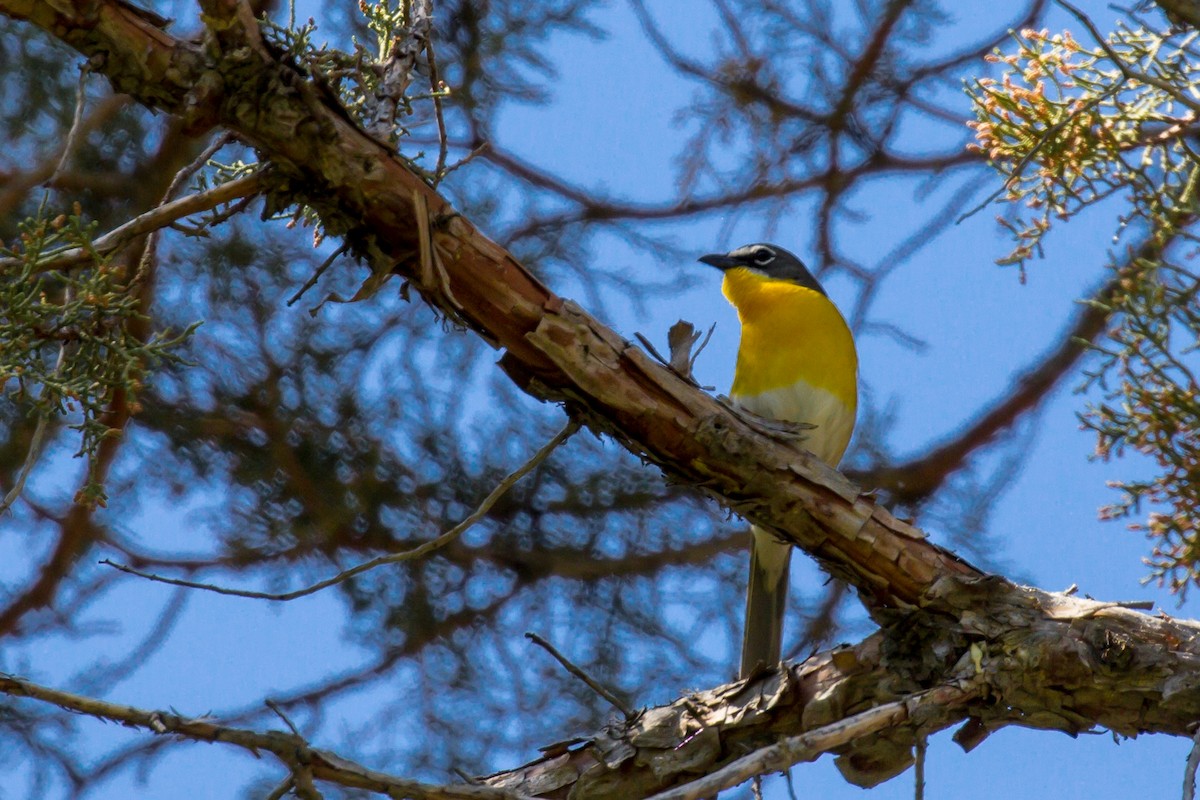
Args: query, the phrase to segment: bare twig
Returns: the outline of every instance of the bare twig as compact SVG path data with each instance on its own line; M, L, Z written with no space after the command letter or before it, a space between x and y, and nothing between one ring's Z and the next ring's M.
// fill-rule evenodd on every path
M272 753L298 777L302 774L337 785L366 790L394 797L405 797L417 800L529 800L525 794L480 785L434 785L397 777L370 769L335 753L310 747L301 737L276 731L260 732L226 726L207 718L190 718L174 713L149 710L70 693L33 683L15 676L0 674L0 693L33 699L102 720L117 721L127 726L145 729L159 735L170 735L204 742L221 742L239 747L257 755L263 751Z
M282 800L293 789L295 785L293 777L289 775L266 796L263 800Z
M1185 766L1185 773L1183 785L1182 800L1195 800L1195 782L1197 770L1200 765L1200 725L1197 725L1193 738L1193 744L1188 755Z
M635 716L635 712L627 706L610 691L565 657L552 645L542 637L532 632L526 632L525 637L548 652L554 658L572 675L576 677L613 706L623 715L626 720L632 720Z
M235 139L231 133L225 132L217 137L188 164L177 172L160 198L159 207L167 204L179 189L222 148ZM154 229L147 236L147 240L132 283L139 284L145 280L157 251L159 229Z
M161 203L167 203L185 182L200 169L221 149L235 140L232 133L224 132L203 149L192 162L177 172L162 197Z
M635 337L647 350L655 359L665 366L670 367L671 363L668 359L662 356L657 350L649 338L640 332L635 332Z
M445 122L442 98L445 89L440 78L433 43L433 34L431 25L425 44L431 89L439 138L439 152L437 162L433 172L433 184L435 188L447 174L446 167L448 152L448 138L447 127ZM427 0L428 13L432 18L432 0Z
M490 143L485 141L472 149L467 155L444 169L441 174L442 180L451 173L469 163L485 151L490 147Z
M447 545L486 516L495 503L514 485L540 464L558 447L579 429L579 423L572 420L520 467L504 478L468 517L457 525L431 540L408 550L371 559L304 588L284 593L273 593L237 589L206 583L166 577L143 571L106 559L99 562L125 573L161 583L206 591L228 596L284 602L313 594L380 566L408 561L423 557Z
M798 800L795 788L791 770L790 769L783 771L789 800Z
M293 722L276 702L270 699L266 699L264 703L274 714L280 718L294 735L302 738L302 735L295 724Z
M86 101L86 82L89 70L86 65L81 67L76 96L76 104L72 123L59 159L47 183L53 186L57 178L65 171L67 164L77 147L83 127L83 113Z
M88 263L97 255L102 256L115 251L133 239L170 225L178 220L188 216L210 210L222 204L258 193L262 187L263 172L259 171L249 175L159 206L110 231L94 241L89 248L76 247L49 254L37 264L37 270L42 271L70 268ZM20 261L14 258L0 260L0 267L16 266Z
M914 800L924 800L925 792L925 767L927 747L927 740L925 735L919 732L917 733L915 745L914 780Z
M919 708L927 706L955 706L979 695L978 687L948 684L912 695L905 699L882 705L809 732L789 737L774 745L763 748L736 760L719 770L691 782L654 795L650 800L703 800L765 773L783 771L797 763L814 760L825 752L863 737L907 722Z
M315 285L323 274L332 264L336 259L348 251L349 247L349 243L344 243L326 258L322 263L314 272L305 283L286 303L289 307L293 305L309 290Z

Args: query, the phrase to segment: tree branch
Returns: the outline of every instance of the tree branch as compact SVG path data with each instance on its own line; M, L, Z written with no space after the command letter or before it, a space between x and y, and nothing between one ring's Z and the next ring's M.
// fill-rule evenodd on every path
M900 700L874 707L855 715L805 733L790 737L741 758L704 777L652 796L651 800L703 800L761 775L783 771L798 763L816 760L822 754L851 744L864 738L908 723L917 718L958 706L978 696L978 688L967 685L947 685L921 692Z
M242 748L256 755L262 751L273 753L292 772L308 770L314 778L350 788L362 789L385 795L407 797L416 800L522 800L525 796L518 792L483 786L439 786L396 777L373 770L328 751L314 749L298 735L274 731L261 732L224 726L208 718L188 718L175 713L156 711L112 703L35 684L15 676L0 674L0 693L33 699L103 720L109 720L150 731L157 735L171 735L198 741L226 743Z
M36 264L38 271L70 269L104 257L118 250L137 238L161 229L189 216L207 211L234 200L249 197L259 192L264 184L263 173L259 171L218 185L212 188L162 204L134 218L94 240L88 248L78 247L49 253ZM0 268L10 267L21 263L19 258L0 259Z
M831 751L838 753L837 766L849 781L866 787L894 776L912 764L917 740L965 719L963 746L969 751L993 730L1012 724L1076 734L1098 725L1128 737L1153 730L1188 737L1200 709L1200 695L1193 691L1195 662L1200 655L1200 624L1138 613L1116 605L1015 586L997 578L961 580L948 578L938 582L929 600L967 611L960 629L923 613L888 614L884 629L856 645L839 647L752 679L686 695L670 704L650 709L623 725L612 724L568 750L552 749L533 763L488 777L487 783L550 798L573 796L619 799L681 789L664 797L705 797L744 780ZM793 738L778 746L780 733L810 732ZM845 725L862 735L842 737ZM695 783L697 774L722 777Z

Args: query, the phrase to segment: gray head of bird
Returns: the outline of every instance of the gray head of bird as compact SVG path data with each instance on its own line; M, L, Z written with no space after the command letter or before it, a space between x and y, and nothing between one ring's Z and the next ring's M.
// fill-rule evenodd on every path
M698 260L723 271L738 268L745 268L770 278L778 280L786 280L825 294L824 289L801 260L796 255L777 245L765 243L754 243L739 247L725 254L710 254L702 256Z

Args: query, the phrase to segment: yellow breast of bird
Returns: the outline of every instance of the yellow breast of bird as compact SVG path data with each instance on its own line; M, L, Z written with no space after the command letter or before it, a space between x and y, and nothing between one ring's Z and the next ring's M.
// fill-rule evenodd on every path
M731 398L749 411L767 417L811 424L817 427L806 435L804 446L828 464L837 465L849 442L854 427L857 399L857 357L851 332L834 304L819 292L787 281L773 280L743 267L726 271L723 283L723 293L737 309L742 328Z

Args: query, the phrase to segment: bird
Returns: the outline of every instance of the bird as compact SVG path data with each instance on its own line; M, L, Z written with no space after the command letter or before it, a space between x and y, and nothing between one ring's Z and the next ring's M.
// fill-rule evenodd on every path
M857 354L851 329L821 285L798 257L776 244L754 243L724 253L704 255L698 260L723 272L722 293L735 308L742 328L730 398L739 407L757 416L813 426L805 431L800 445L831 467L837 468L846 450L855 427L857 403ZM747 678L760 669L777 665L781 659L782 629L787 596L791 546L763 528L752 526L750 570L739 677Z

